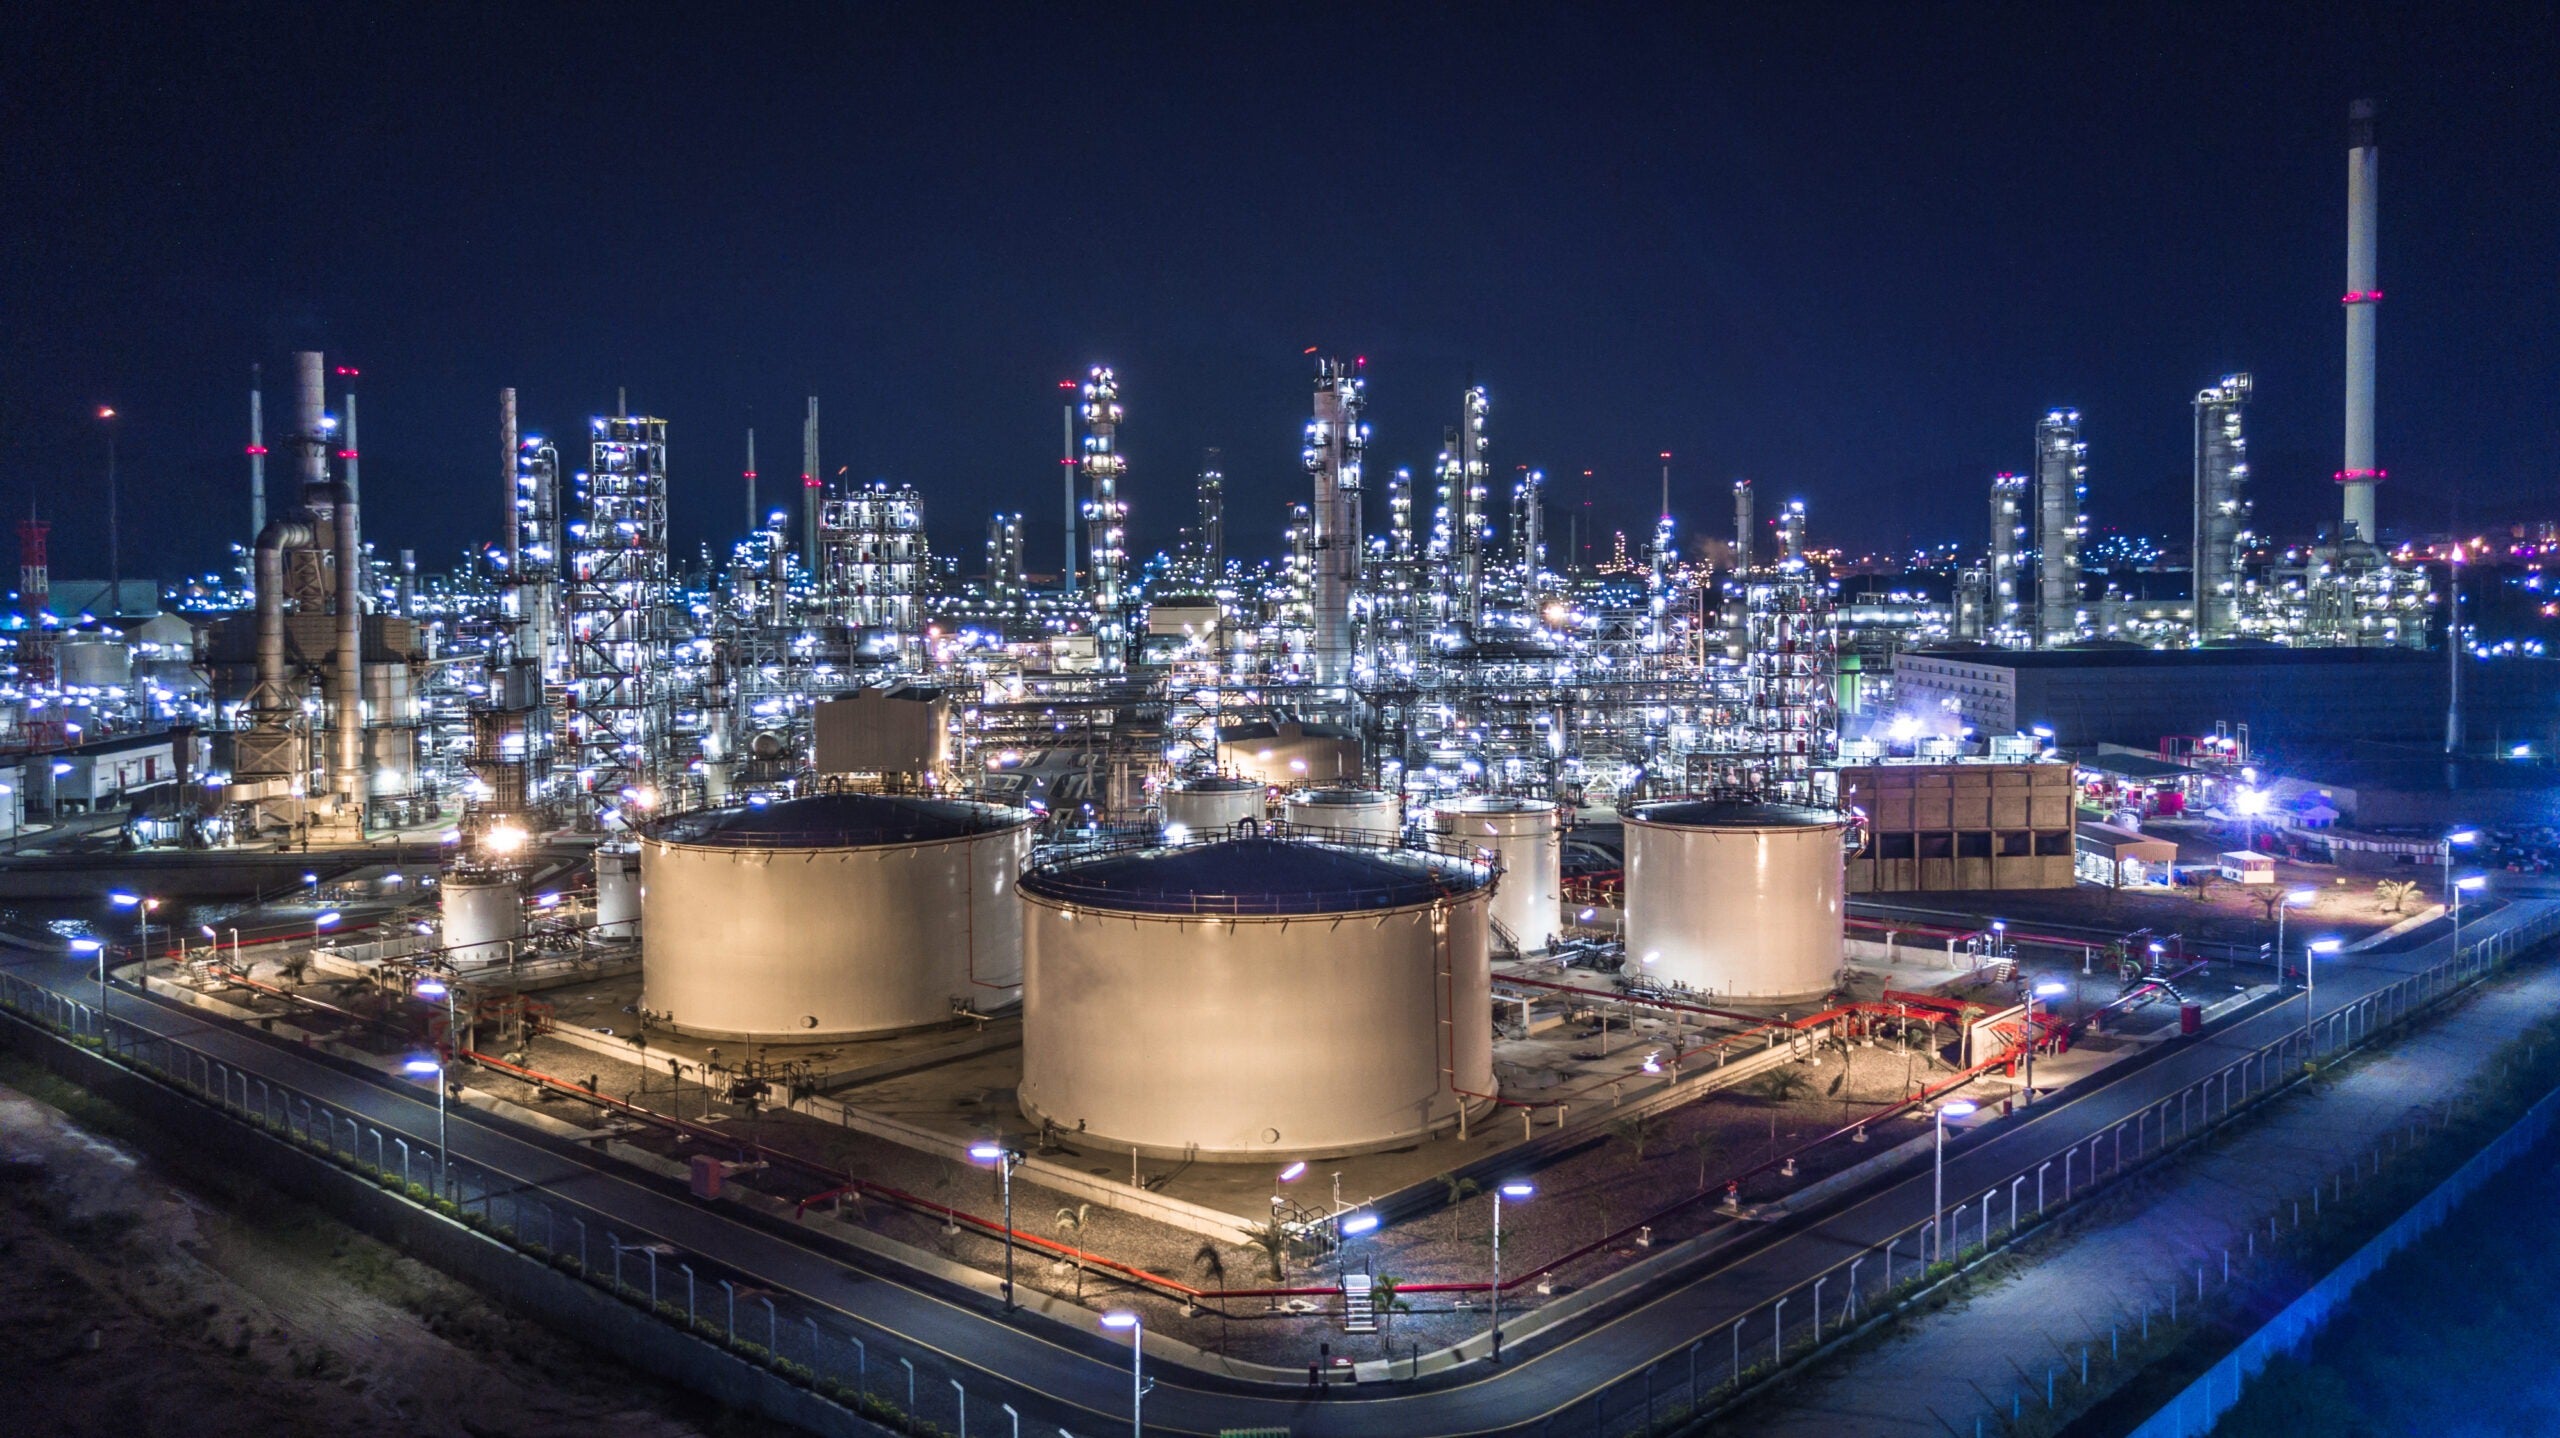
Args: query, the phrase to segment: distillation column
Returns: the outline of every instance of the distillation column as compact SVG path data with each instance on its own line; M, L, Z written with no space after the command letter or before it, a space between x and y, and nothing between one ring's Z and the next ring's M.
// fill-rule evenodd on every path
M1126 667L1126 619L1122 590L1127 506L1118 493L1118 484L1125 471L1125 461L1116 448L1116 430L1124 415L1111 369L1096 365L1084 387L1083 416L1086 430L1081 467L1090 487L1084 514L1089 535L1094 630L1099 667L1103 673L1122 673Z
M2054 410L2038 423L2036 441L2038 598L2036 632L2040 648L2066 644L2077 640L2080 596L2080 545L2086 529L2081 507L2085 496L2086 446L2081 438L2080 413L2075 410Z
M1318 359L1312 417L1307 425L1303 461L1313 481L1311 579L1313 604L1310 682L1335 688L1349 682L1353 662L1352 599L1361 584L1363 540L1361 508L1362 456L1366 440L1364 383L1351 366L1330 357Z
M2199 644L2229 640L2237 628L2240 556L2249 541L2250 502L2246 496L2248 469L2242 416L2253 386L2249 374L2235 374L2198 393L2195 402L2193 581L2195 635Z
M2026 476L2005 472L1994 475L1990 492L1989 574L1991 595L1989 627L1999 643L2015 643L2022 632L2023 547L2030 482Z

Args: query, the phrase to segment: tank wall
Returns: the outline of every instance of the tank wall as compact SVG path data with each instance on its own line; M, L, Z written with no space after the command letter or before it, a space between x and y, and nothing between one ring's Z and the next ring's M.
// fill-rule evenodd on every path
M1385 797L1373 803L1353 804L1324 804L1283 801L1282 815L1286 822L1310 830L1357 834L1393 838L1401 829L1400 805L1393 797Z
M595 932L599 938L631 938L640 935L643 915L643 887L642 866L638 853L600 845L594 856L597 901Z
M441 939L455 963L492 963L504 961L509 956L510 942L523 934L522 906L517 886L512 880L483 881L448 873L439 884Z
M1678 828L1630 821L1625 825L1627 865L1625 890L1628 969L1721 997L1777 1001L1819 996L1832 988L1842 960L1842 901L1844 862L1839 826L1832 825L1758 829Z
M1445 907L1421 906L1378 915L1212 923L1069 912L1045 900L1024 900L1026 971L1022 1105L1026 1116L1115 1146L1224 1159L1261 1159L1390 1146L1455 1121L1461 1099L1443 1076L1444 1044L1454 1044L1455 1088L1492 1094L1486 900L1480 893ZM1444 930L1449 970L1445 979L1438 944Z
M1549 948L1561 932L1561 836L1554 809L1474 812L1446 807L1433 811L1437 831L1493 851L1504 868L1491 902L1491 916L1510 932L1523 951Z
M1182 824L1195 836L1226 829L1243 820L1259 820L1265 817L1265 792L1258 788L1214 789L1169 788L1160 793L1160 804L1166 824Z
M57 676L60 684L84 687L111 687L128 684L131 673L130 647L122 640L79 639L59 642L56 647Z
M946 842L863 848L760 850L691 847L644 840L641 861L649 931L643 951L643 1005L680 1031L712 1037L785 1036L812 1039L909 1029L948 1021L958 1000L989 1010L1014 1002L1022 993L1022 920L1012 885L1031 848L1030 826Z

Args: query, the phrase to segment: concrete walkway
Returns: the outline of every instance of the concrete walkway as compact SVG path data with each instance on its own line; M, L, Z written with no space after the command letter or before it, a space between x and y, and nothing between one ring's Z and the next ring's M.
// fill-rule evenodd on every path
M2102 1352L2111 1322L2137 1319L2146 1298L2157 1303L2173 1283L2191 1285L2199 1262L2219 1270L2224 1243L2241 1253L2241 1231L2411 1122L2420 1102L2454 1095L2503 1044L2560 1006L2560 966L2542 964L2499 980L2395 1048L2354 1062L2347 1076L2321 1092L2298 1092L2245 1124L2233 1138L2190 1153L2144 1183L2145 1206L2034 1246L2035 1260L1992 1288L1926 1318L1880 1347L1841 1359L1742 1415L1734 1425L1767 1437L1844 1438L1848 1435L1970 1435L1991 1394L1999 1400L2091 1341Z

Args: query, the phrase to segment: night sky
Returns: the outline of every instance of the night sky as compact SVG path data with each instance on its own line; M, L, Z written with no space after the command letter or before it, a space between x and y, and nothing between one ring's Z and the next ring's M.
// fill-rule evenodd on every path
M252 362L266 364L272 443L294 348L360 367L367 537L438 566L499 530L496 391L518 387L528 427L573 437L627 385L633 407L669 419L681 551L743 528L742 434L757 426L769 496L796 466L801 397L822 398L827 469L920 485L939 547L974 564L988 508L1028 511L1034 568L1055 565L1059 380L1108 361L1122 377L1136 540L1170 545L1204 444L1226 449L1232 551L1266 552L1302 479L1309 345L1369 360L1373 473L1428 466L1470 374L1491 388L1497 471L1537 464L1614 527L1643 524L1666 448L1684 526L1723 535L1733 477L1810 502L1817 543L1981 542L1986 476L2028 466L2033 422L2050 405L2085 411L2095 525L2183 536L2193 392L2231 368L2257 375L2251 426L2262 523L2291 534L2334 515L2340 422L2345 105L2368 92L2383 102L2380 443L2386 532L2549 514L2559 437L2560 25L2550 8L1890 6L1574 11L1520 7L735 7L347 5L300 9L19 4L0 16L0 507L56 518L55 573L103 572L101 403L122 410L127 574L209 567L246 529L245 394Z

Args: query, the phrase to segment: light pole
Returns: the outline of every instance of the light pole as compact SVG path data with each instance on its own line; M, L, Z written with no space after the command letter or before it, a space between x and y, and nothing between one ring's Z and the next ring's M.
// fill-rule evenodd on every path
M2326 938L2313 941L2306 946L2305 969L2305 990L2306 1012L2303 1028L2306 1042L2306 1050L2310 1049L2313 1036L2316 961L2318 957L2337 953L2342 947L2342 941L2336 938Z
M1970 1100L1957 1098L1940 1105L1934 1112L1935 1148L1933 1215L1931 1224L1932 1262L1943 1261L1945 1208L1943 1198L1943 1172L1946 1123L1949 1118L1961 1118L1976 1112L1978 1105Z
M2067 992L2070 985L2056 979L2030 985L2025 997L2025 1054L2023 1099L2030 1106L2034 1100L2033 1065L2036 1047L2040 1036L2036 1026L2036 999L2040 996L2051 997Z
M438 1195L443 1196L447 1187L446 1178L449 1168L447 1137L445 1066L439 1061L422 1057L409 1060L403 1066L405 1072L415 1075L433 1075L436 1083L438 1130Z
M1337 1281L1341 1280L1345 1270L1345 1240L1374 1232L1380 1225L1380 1217L1372 1211L1347 1214L1337 1222Z
M1493 1191L1492 1224L1492 1283L1489 1291L1491 1310L1491 1343L1489 1361L1498 1363L1500 1359L1501 1337L1500 1321L1501 1261L1501 1220L1503 1201L1506 1197L1516 1201L1525 1200L1534 1194L1533 1186L1523 1180L1498 1184Z
M121 584L118 487L116 455L116 428L117 410L103 405L96 412L105 430L107 454L107 524L109 575L109 592L106 607L110 619L121 614Z
M94 953L97 957L96 975L99 1011L104 1012L107 988L105 951L107 946L103 941L92 938L77 938L70 941L71 950L76 953Z
M447 1012L447 1025L443 1050L448 1059L458 1051L458 1033L456 1009L456 997L453 992L453 986L442 978L431 975L414 986L413 993L418 997L431 1000L442 998Z
M2480 891L2486 888L2487 878L2483 875L2469 875L2454 881L2452 888L2453 957L2458 961L2460 957L2461 902L2463 893Z
M1003 1288L1004 1304L1007 1312L1015 1307L1014 1252L1014 1227L1010 1180L1014 1168L1026 1156L1021 1152L990 1141L973 1145L969 1151L970 1157L977 1162L996 1164L1000 1173L1004 1215L1004 1271Z
M2477 830L2465 829L2448 833L2444 838L2441 852L2443 872L2442 887L2449 905L2452 901L2452 875L2453 851L2456 846L2469 846L2476 843L2480 837Z
M2287 956L2285 946L2285 927L2287 912L2291 907L2308 904L2317 896L2317 890L2301 889L2286 893L2277 906L2278 937L2276 951L2277 976L2280 983Z
M1152 1386L1143 1377L1143 1324L1140 1314L1127 1310L1116 1310L1102 1315L1100 1322L1105 1328L1130 1330L1132 1338L1132 1375L1133 1389L1132 1438L1143 1438L1142 1406L1144 1397Z

